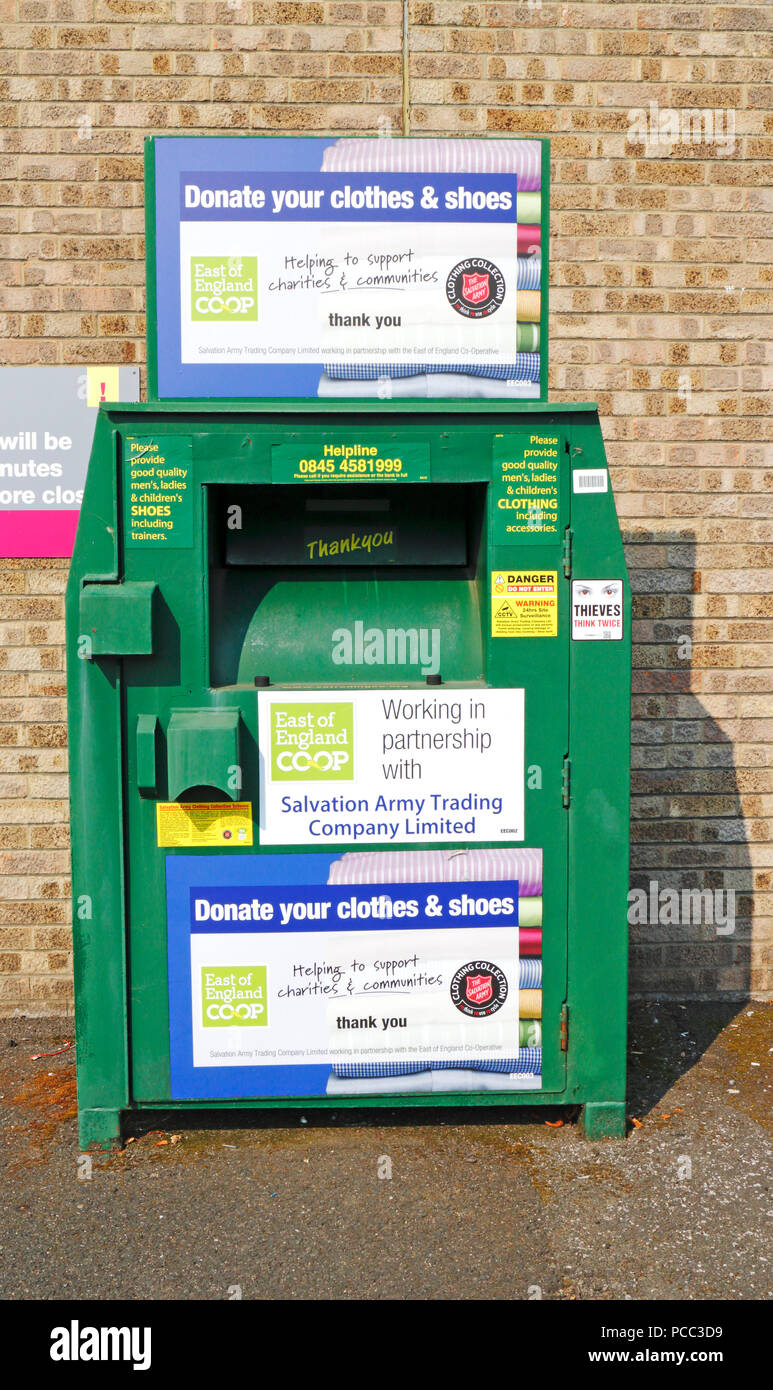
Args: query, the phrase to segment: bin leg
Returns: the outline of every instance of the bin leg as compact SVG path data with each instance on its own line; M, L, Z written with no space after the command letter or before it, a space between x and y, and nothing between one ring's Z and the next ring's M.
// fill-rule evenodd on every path
M122 1139L121 1126L121 1109L95 1108L80 1110L78 1118L79 1132L79 1142L81 1150L85 1150L92 1144L104 1150L108 1150L120 1147Z
M626 1126L625 1102L589 1102L584 1104L581 1120L581 1126L585 1139L596 1140L604 1138L625 1138Z

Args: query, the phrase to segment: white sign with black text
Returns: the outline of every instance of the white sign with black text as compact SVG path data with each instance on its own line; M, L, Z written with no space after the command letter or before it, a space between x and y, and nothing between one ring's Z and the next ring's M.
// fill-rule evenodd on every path
M306 845L329 849L346 844L358 845L496 841L508 845L524 838L524 689L443 690L420 692L402 689L364 691L349 689L299 692L263 691L258 693L259 743L261 759L260 840L263 845Z
M572 623L571 634L573 640L621 640L623 635L623 585L620 579L601 579L597 580L573 580L572 585Z

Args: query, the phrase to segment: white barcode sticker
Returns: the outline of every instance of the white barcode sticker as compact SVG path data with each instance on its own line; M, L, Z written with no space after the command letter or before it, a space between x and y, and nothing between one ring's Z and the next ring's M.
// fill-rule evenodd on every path
M573 493L606 493L608 489L608 475L606 469L590 470L584 470L574 469L573 474Z

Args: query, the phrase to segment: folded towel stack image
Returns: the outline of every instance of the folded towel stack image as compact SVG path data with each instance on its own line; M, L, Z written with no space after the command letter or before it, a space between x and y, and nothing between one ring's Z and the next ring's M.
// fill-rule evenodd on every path
M327 1086L327 1094L369 1094L435 1090L492 1090L521 1089L540 1085L542 1066L542 958L543 850L512 848L472 848L371 852L349 851L331 864L327 883L341 885L518 881L519 943L519 1035L516 1056L492 1061L382 1062L336 1063ZM447 1078L440 1082L438 1073Z
M399 363L326 365L319 382L318 397L372 397L379 394L369 383L389 383L388 398L538 398L540 377L540 332L542 273L541 238L542 197L541 142L527 139L365 138L354 137L337 140L325 150L322 161L323 173L509 174L516 175L517 329L512 362L487 366L466 364L451 367L420 363L407 368Z

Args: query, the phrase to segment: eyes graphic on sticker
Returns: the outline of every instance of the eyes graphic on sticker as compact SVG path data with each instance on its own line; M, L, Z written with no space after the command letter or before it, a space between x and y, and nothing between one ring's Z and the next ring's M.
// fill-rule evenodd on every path
M572 581L572 640L623 640L623 580L594 579L585 581L578 580Z
M601 596L608 597L612 597L617 594L618 586L617 581L609 583L603 584L600 591ZM575 591L577 595L584 597L590 596L593 593L593 589L590 585L577 582L575 586Z

